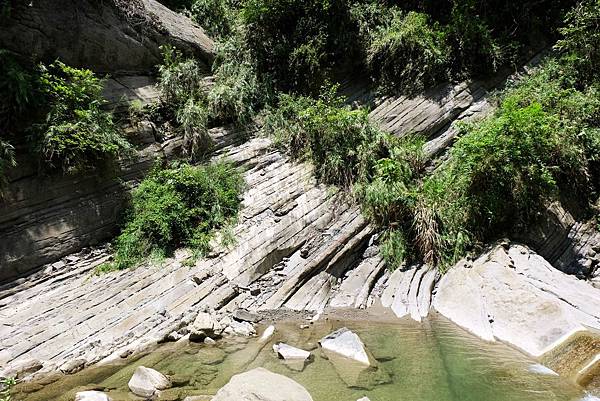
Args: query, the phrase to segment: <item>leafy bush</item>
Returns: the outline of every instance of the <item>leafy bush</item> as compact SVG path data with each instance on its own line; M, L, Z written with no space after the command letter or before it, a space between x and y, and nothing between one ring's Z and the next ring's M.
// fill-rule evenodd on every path
M369 122L367 112L363 110L352 110L343 104L343 100L335 96L335 87L324 92L319 99L283 95L280 99L278 108L267 116L263 129L268 134L274 136L275 142L284 147L295 157L315 163L317 177L327 183L339 185L346 188L369 172L372 161L384 156L389 136L384 135Z
M356 53L354 44L357 31L352 23L346 0L308 0L304 1L286 0L247 0L240 11L241 23L246 27L245 38L246 46L256 58L258 70L262 74L266 74L272 79L274 88L285 91L290 90L306 92L317 91L329 76L332 68L352 59Z
M0 49L0 74L3 78L0 81L0 135L7 135L6 131L10 129L20 118L29 106L31 106L35 97L35 78L32 72L27 70L11 51Z
M452 49L453 68L456 73L467 72L474 74L483 74L495 71L504 63L511 60L516 54L513 42L505 37L498 37L493 34L493 30L479 12L478 6L480 2L473 0L454 0L450 20L444 29L446 33L448 42Z
M208 107L207 92L207 87L204 80L205 73L199 63L192 59L184 59L181 53L171 47L163 47L164 62L159 68L159 88L161 92L161 100L167 112L173 115L183 136L183 151L193 160L198 159L212 147L212 141L208 133L210 115Z
M0 381L0 401L12 401L11 392L12 387L16 385L16 378L12 378L8 377L10 378L1 378Z
M235 23L236 13L236 8L233 0L194 0L190 8L190 12L193 20L199 24L206 31L208 35L216 39L222 39L228 37L233 31Z
M122 269L136 266L152 254L164 256L171 254L178 247L189 247L201 255L210 249L209 243L214 231L225 226L238 212L240 205L240 194L243 184L243 177L232 165L225 163L217 163L204 166L196 167L186 164L177 165L167 169L156 169L133 191L132 204L124 229L115 242L115 260L107 269Z
M270 86L259 78L254 59L241 42L242 31L237 33L218 46L218 50L214 68L215 83L208 94L208 100L211 116L222 123L232 121L239 126L243 126L249 123L262 107L269 102L272 96Z
M104 102L101 94L102 82L89 70L72 68L58 61L47 67L40 65L39 91L47 104L47 113L44 121L33 125L38 151L44 161L51 166L60 168L67 173L95 167L99 162L115 157L130 146L114 123L111 114L101 109Z
M436 24L431 24L425 14L413 12L405 14L395 10L392 19L375 33L368 51L367 63L376 78L385 88L398 87L410 92L420 90L434 83L447 78L450 49L447 44L445 35Z
M596 0L583 0L567 14L565 26L559 30L563 37L557 44L557 48L570 56L571 61L575 64L577 69L582 75L582 79L598 79L598 66L600 63L600 3Z

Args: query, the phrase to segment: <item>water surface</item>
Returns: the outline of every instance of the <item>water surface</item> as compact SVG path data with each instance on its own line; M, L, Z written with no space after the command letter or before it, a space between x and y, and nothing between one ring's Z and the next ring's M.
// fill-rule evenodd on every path
M179 400L188 395L211 395L228 382L232 375L257 367L262 367L289 377L303 385L316 401L354 401L367 395L372 401L573 401L581 399L584 391L566 378L536 374L527 369L536 362L504 344L485 342L467 333L441 317L434 316L420 324L408 319L392 322L377 322L361 320L336 320L320 321L303 330L298 322L276 323L277 332L269 342L261 344L257 339L224 339L215 346L192 344L179 345L167 344L136 360L84 370L77 374L21 386L15 399L25 401L60 400L73 400L75 392L87 389L106 390L114 401L139 399L128 392L127 383L136 367L142 365L153 368L171 376L176 387L163 392L161 400ZM332 331L345 326L358 333L379 365L376 369L368 369L339 358L327 358L318 347L318 340ZM305 365L288 365L276 358L271 346L278 340L313 352L313 360Z

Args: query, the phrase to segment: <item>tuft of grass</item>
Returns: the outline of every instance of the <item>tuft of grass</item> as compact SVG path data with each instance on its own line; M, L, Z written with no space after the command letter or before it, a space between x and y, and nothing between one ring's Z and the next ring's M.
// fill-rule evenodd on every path
M187 164L178 164L166 169L157 168L133 191L131 207L122 232L114 242L114 262L102 267L100 271L118 270L137 266L149 258L160 259L171 255L177 248L188 247L201 256L210 250L210 243L215 231L225 227L236 216L240 206L240 194L243 187L243 179L240 172L230 164L222 162L197 167Z

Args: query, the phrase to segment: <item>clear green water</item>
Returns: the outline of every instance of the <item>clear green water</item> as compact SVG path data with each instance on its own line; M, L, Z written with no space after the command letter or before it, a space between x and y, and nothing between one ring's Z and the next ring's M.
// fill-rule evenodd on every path
M309 329L300 329L298 323L278 323L276 335L267 343L262 345L255 339L235 339L223 340L216 346L195 345L165 345L139 359L122 364L92 368L73 375L20 387L15 399L24 401L45 400L74 400L74 392L86 389L101 389L108 392L114 401L138 399L127 391L127 383L137 365L151 367L171 376L177 387L163 392L162 400L181 400L187 395L210 395L226 384L232 375L257 367L263 367L294 379L305 387L316 401L354 401L366 395L373 401L527 401L578 400L584 395L582 389L561 377L545 376L529 372L528 368L534 361L502 344L492 344L479 340L438 316L420 324L409 320L387 323L330 320L311 325ZM378 369L364 370L344 360L326 359L317 345L318 340L335 329L346 326L359 335L379 364ZM275 357L271 344L281 341L314 352L313 361L305 366L288 366Z

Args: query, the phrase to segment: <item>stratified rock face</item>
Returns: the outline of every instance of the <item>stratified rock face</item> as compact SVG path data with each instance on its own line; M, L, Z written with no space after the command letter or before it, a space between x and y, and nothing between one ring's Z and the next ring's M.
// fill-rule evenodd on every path
M305 388L296 382L284 376L274 373L262 368L258 368L247 372L233 376L228 384L221 388L213 398L212 401L312 401L312 398Z
M540 356L558 346L574 333L587 330L587 327L600 328L600 291L586 282L558 271L539 255L520 245L496 247L473 262L472 266L460 264L449 271L440 281L433 304L435 309L451 320L482 338L489 340L497 339L510 344L534 356Z
M141 397L149 398L155 395L159 391L170 387L171 383L164 375L157 371L140 365L135 371L134 374L128 383L129 389L135 394Z
M172 44L189 53L195 54L208 64L212 61L213 43L200 27L192 23L189 19L170 10L154 0L108 0L104 1L88 0L33 0L31 1L14 1L8 17L0 21L0 47L9 49L28 58L32 56L48 61L52 61L58 58L70 65L88 68L101 72L150 72L161 60L160 45Z
M97 391L82 391L84 392L80 392L76 393L75 401L111 401L111 400L105 393Z

